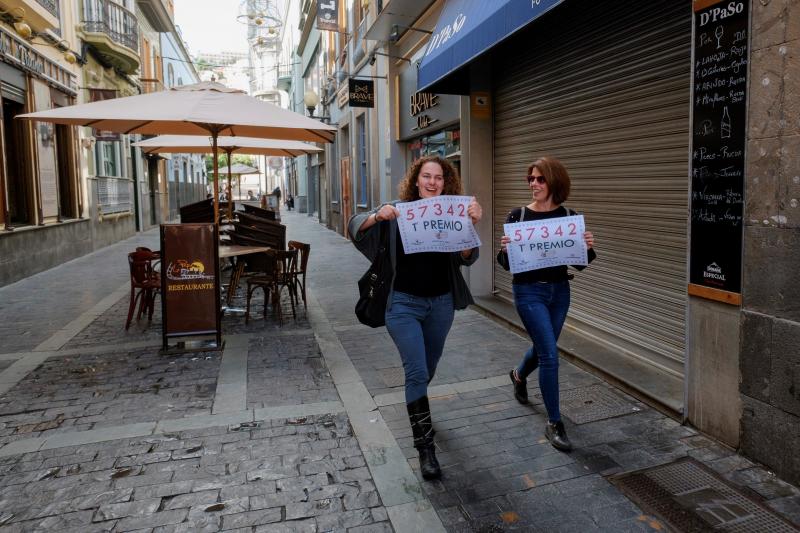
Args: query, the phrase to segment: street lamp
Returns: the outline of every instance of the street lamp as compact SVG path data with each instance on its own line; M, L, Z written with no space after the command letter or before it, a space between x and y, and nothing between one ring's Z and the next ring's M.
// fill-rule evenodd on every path
M310 89L305 91L303 100L309 117L324 122L330 121L330 117L325 115L321 116L315 116L314 113L315 110L320 101L319 96L314 90Z

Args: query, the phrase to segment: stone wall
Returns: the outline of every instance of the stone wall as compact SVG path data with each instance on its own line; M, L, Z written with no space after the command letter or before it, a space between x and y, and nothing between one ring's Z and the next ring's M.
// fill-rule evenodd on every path
M86 219L45 226L33 226L20 228L9 232L0 232L0 286L7 285L91 252L93 248L89 227L91 223Z
M780 476L795 483L800 483L800 338L800 13L800 0L752 0L752 29L744 245L743 306L741 320L741 392L743 407L741 426L741 449L743 453L769 466Z

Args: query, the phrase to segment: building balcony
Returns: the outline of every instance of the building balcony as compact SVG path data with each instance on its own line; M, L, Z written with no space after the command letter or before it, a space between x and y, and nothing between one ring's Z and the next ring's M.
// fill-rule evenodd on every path
M15 17L21 17L34 31L39 32L46 30L58 30L60 26L59 16L60 6L60 0L0 0L0 9L8 12Z
M138 7L145 16L153 29L158 32L170 32L173 26L172 17L173 8L171 0L165 4L165 0L137 0Z
M135 15L120 5L110 0L83 0L83 7L81 31L81 38L96 49L103 59L127 74L132 74L139 68L140 64L138 30L138 25Z

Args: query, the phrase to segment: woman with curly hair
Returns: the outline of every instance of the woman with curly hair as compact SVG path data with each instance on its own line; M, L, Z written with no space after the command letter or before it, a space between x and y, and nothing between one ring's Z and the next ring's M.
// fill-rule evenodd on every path
M348 223L348 230L356 247L372 262L381 244L381 225L389 225L389 249L394 276L387 303L385 319L387 329L401 355L405 376L405 395L415 446L419 453L421 473L424 479L437 479L442 474L436 457L427 388L433 378L454 318L454 310L463 309L474 302L459 267L472 265L478 259L478 248L468 249L458 252L423 252L405 255L396 218L401 215L394 201L371 211L353 216ZM446 160L437 156L426 156L413 163L400 184L400 201L407 202L443 195L462 195L462 186L457 170ZM467 213L474 225L481 219L482 209L474 197L468 206Z

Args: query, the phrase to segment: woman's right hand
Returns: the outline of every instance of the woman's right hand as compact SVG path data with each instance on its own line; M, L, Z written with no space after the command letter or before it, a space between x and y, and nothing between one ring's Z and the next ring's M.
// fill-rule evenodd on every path
M378 221L381 221L395 219L400 216L400 211L393 206L388 204L384 204L376 213Z
M511 241L510 237L503 235L500 240L501 251L506 252L507 252L507 246Z

